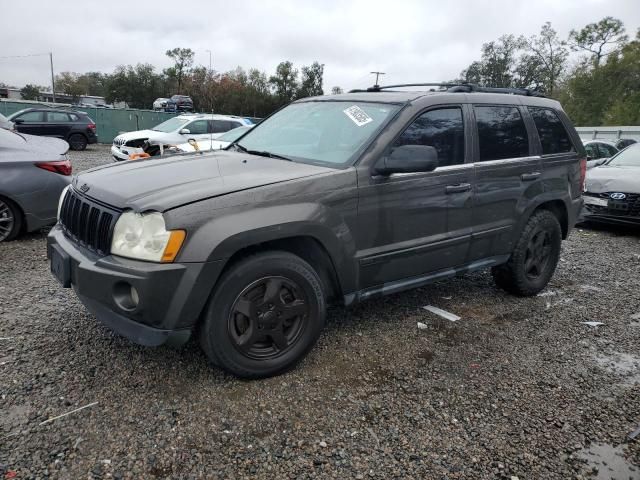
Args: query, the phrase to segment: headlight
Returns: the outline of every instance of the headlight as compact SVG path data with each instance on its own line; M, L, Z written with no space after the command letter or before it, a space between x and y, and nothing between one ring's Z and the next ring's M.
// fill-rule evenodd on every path
M63 190L59 198L57 213L57 219L59 222L60 218L60 215L63 202L66 194L70 187L70 185L67 185Z
M153 212L141 214L126 210L118 219L114 228L111 250L112 254L135 259L159 262L170 262L175 259L185 238L185 230L166 231L163 215L158 212Z

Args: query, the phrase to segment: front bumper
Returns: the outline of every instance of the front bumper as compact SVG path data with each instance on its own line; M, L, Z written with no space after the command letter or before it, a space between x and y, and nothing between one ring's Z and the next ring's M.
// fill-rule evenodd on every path
M99 321L118 333L141 345L155 346L167 343L178 345L185 343L189 338L222 268L222 262L158 264L112 256L101 257L66 237L60 225L56 225L49 234L47 240L47 255L51 263L51 270L64 287L73 287L79 298L89 311L95 315ZM137 293L138 301L134 301L130 293L132 286Z
M124 146L120 147L113 145L111 147L111 153L115 160L116 161L124 161L129 160L129 155L135 153L142 153L145 151L141 148Z
M593 194L585 195L585 201L584 206L581 212L581 220L586 221L624 225L640 225L640 196L637 194L625 194L627 198L620 200L614 200L610 199L610 192L603 194Z

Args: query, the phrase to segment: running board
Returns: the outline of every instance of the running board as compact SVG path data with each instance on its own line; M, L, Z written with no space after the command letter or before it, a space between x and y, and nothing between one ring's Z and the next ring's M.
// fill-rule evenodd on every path
M510 258L508 254L483 259L463 266L436 271L425 275L407 278L379 285L348 294L344 296L344 303L346 307L369 299L383 296L423 286L441 280L488 268L505 263Z

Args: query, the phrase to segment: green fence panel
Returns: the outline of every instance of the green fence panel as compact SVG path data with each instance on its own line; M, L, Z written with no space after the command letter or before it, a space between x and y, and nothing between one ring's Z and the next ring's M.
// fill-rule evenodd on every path
M113 139L120 133L151 128L168 119L176 115L174 113L158 112L150 110L126 109L116 109L81 107L75 108L64 105L59 107L65 109L85 112L93 119L97 126L98 139L100 143L112 143ZM0 103L0 113L7 116L15 112L26 108L37 107L51 107L51 104L35 102L17 102L2 100Z

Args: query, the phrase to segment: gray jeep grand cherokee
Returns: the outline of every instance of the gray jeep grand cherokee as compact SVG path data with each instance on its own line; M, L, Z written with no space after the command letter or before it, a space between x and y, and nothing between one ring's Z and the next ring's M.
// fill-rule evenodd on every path
M61 197L59 220L47 239L52 271L65 288L72 286L85 306L103 323L141 345L185 342L194 332L211 361L235 375L254 378L274 375L289 369L311 349L323 329L327 300L335 300L347 306L372 297L393 293L466 272L490 267L497 285L517 295L534 295L545 287L557 266L562 238L566 238L579 212L587 160L582 144L558 102L525 91L486 89L466 85L432 91L403 91L381 88L299 100L275 113L224 150L160 159L145 159L97 168L77 175Z

